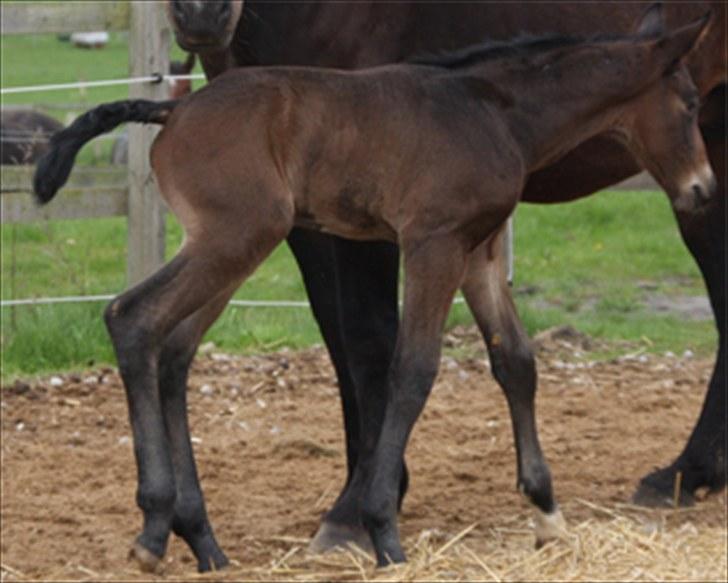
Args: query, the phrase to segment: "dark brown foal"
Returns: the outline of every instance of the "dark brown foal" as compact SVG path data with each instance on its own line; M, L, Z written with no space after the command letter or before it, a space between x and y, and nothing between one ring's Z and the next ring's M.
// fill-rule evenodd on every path
M138 501L144 515L144 526L135 548L144 568L156 567L172 530L186 539L203 567L227 561L215 542L199 496L185 486L196 479L181 396L170 397L159 383L159 363L192 358L183 339L200 337L222 309L231 294L296 224L357 240L397 241L403 252L405 276L404 307L386 389L388 401L378 441L361 448L362 463L352 479L365 485L361 512L380 565L404 560L395 518L402 460L409 434L426 401L438 368L442 329L454 294L461 286L490 350L494 373L506 392L516 437L519 487L537 508L538 542L555 536L562 525L547 466L538 442L534 406L536 379L534 361L497 261L498 232L519 201L527 175L597 134L615 131L679 204L698 207L714 187L693 105L697 93L682 62L706 28L707 18L667 34L654 27L649 13L642 35L606 39L544 38L477 47L418 65L396 65L352 73L302 68L277 68L231 71L180 102L124 101L97 107L52 139L52 150L39 164L34 185L39 201L48 202L67 177L78 149L89 139L125 121L165 124L150 154L161 192L186 231L186 240L175 258L159 272L114 300L105 315L127 392L139 474ZM679 160L665 166L655 136L671 142L667 152L681 151Z

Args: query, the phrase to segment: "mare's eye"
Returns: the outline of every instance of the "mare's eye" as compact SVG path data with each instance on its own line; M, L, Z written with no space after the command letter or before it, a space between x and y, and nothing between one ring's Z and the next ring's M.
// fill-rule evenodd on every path
M700 100L696 97L697 98L692 98L687 100L686 105L687 112L692 114L697 112L699 108L700 104Z

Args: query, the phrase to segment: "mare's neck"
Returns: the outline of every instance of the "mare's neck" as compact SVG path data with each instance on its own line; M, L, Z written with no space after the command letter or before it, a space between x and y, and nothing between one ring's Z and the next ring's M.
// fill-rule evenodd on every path
M230 49L226 48L218 52L214 52L198 54L199 59L205 75L209 81L223 73L229 69L236 67L237 65Z

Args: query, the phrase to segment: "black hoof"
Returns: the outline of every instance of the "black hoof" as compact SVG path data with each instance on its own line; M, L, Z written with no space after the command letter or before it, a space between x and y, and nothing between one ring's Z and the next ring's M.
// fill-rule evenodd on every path
M676 503L674 490L670 488L659 487L651 484L645 479L641 482L632 498L632 502L637 505L652 508L674 508ZM686 490L681 489L677 498L677 506L682 507L692 507L695 503L695 499L692 493Z
M218 552L212 555L202 558L198 558L198 572L203 573L222 570L229 566L229 560L222 552Z

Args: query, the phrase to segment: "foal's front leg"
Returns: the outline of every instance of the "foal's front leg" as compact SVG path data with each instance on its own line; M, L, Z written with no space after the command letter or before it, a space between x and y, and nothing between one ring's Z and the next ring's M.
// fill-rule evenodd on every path
M536 507L536 542L538 546L561 535L565 525L560 511L554 499L550 473L538 440L535 411L535 396L537 384L536 366L529 339L518 316L510 294L502 249L504 230L491 240L481 244L470 256L462 290L488 347L493 374L505 394L508 403L516 444L518 476L518 488Z
M367 461L368 481L362 504L362 519L372 538L379 566L405 560L397 525L397 505L404 452L411 431L426 402L439 366L442 331L454 294L461 282L466 265L464 245L450 236L404 244L405 286L403 315L388 381L388 400L381 432L373 456Z

